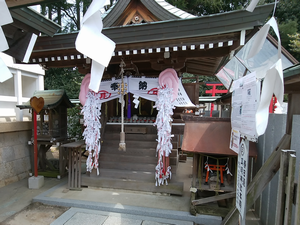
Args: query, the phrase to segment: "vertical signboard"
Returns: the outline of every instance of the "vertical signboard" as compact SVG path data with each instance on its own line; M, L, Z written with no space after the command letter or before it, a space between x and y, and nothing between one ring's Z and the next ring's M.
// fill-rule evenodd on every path
M246 208L247 188L248 171L249 147L249 141L247 140L242 139L240 146L238 157L237 175L236 190L236 206L240 213L242 220L245 221L246 213Z

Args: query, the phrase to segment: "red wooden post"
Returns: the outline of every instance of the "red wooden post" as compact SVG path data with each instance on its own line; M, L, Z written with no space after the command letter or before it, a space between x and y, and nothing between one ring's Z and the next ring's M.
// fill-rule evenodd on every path
M34 116L33 115L34 123L34 176L37 177L38 175L38 165L37 161L38 155L37 140L37 115L35 111L36 110L33 110Z
M221 83L206 83L207 86L212 86L212 89L208 90L207 89L205 93L208 94L212 94L212 96L215 96L215 94L222 93L226 93L229 91L227 90L219 90L215 87L219 86L223 86L223 84ZM212 113L214 106L214 105L212 102L211 104L210 117L212 117Z
M35 96L30 99L30 104L33 110L34 134L34 176L37 177L38 175L38 165L37 160L38 156L37 139L37 113L41 113L39 112L43 109L44 103L44 99L41 97L38 98Z

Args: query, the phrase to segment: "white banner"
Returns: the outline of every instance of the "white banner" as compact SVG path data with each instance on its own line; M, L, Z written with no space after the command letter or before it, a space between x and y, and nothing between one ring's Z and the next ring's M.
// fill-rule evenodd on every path
M131 93L139 97L155 102L157 99L157 95L159 86L158 82L158 78L134 77L124 77L124 81L125 87L127 86L127 93ZM117 90L121 84L121 79L113 79L111 80L105 80L101 81L101 84L98 92L102 92L101 99L101 103L115 99L121 97L120 90ZM190 100L180 80L179 79L178 95L173 104L177 107L190 107L194 105Z
M118 98L122 97L121 96L120 92L122 80L113 78L112 80L107 80L101 81L101 84L98 93L101 93L100 100L101 103L105 102ZM128 83L127 81L127 77L124 77L124 86Z
M129 92L135 95L151 101L156 101L157 99L157 95L159 86L158 82L158 78L154 78L138 77L130 77L128 78L129 84Z

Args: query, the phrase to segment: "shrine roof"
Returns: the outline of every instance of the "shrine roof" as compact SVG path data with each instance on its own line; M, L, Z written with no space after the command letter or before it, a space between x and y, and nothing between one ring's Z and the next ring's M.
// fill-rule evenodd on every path
M299 92L300 88L300 64L298 64L284 70L283 72L284 78L284 83L285 93L290 93Z
M26 25L30 27L31 27L32 31L34 28L36 34L39 35L39 33L41 33L52 37L61 27L57 24L51 20L48 19L44 16L33 9L25 7L20 8L10 9L10 11L11 15L14 20L14 22L10 25L14 26L18 26L16 25L21 22Z
M34 96L38 98L42 97L44 100L44 105L43 109L51 109L55 108L61 104L65 105L68 108L70 108L74 106L70 101L64 90L43 90L41 91L35 91L32 97L34 97ZM16 105L21 109L28 109L32 108L30 104L30 100L25 103L21 105Z
M147 75L154 71L162 71L166 67L181 68L180 72L185 72L202 75L214 75L231 51L238 49L240 46L241 31L246 29L246 41L250 39L256 32L259 26L263 25L273 8L275 4L268 4L256 7L252 13L245 10L240 10L206 16L192 18L161 21L123 26L107 27L102 30L103 34L113 40L117 44L110 63L119 68L120 58L128 59L139 67L147 68L147 71L139 71ZM88 64L85 56L78 52L75 47L75 42L78 32L67 34L58 34L51 38L42 36L38 38L34 48L30 59L30 63L39 63L46 67L70 67L74 66L86 68ZM164 53L170 51L171 57L168 62L164 57ZM165 64L160 63L157 59L161 59L165 60Z
M156 17L161 21L179 19L193 18L197 16L195 16L180 9L170 4L164 0L141 0L140 2ZM119 18L132 1L133 0L121 0L123 1L118 1L113 5L111 6L109 10L104 13L103 14L102 19L103 17L103 23L104 27L109 27L113 25L115 21Z
M47 35L52 37L61 27L57 24L50 20L34 10L26 7L21 8L17 8L9 9L11 15L13 19L13 22L2 26L3 31L9 46L9 49L3 52L13 57L18 60L23 61L27 51L28 46L32 39L35 33L37 37L41 34Z

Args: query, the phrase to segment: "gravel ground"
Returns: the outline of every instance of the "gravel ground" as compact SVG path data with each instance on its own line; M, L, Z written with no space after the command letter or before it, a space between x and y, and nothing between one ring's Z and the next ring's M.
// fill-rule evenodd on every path
M32 203L21 211L15 214L4 221L0 223L2 225L48 225L50 224L66 211L70 208L65 207L55 206L45 205L41 203L35 202L36 203Z

